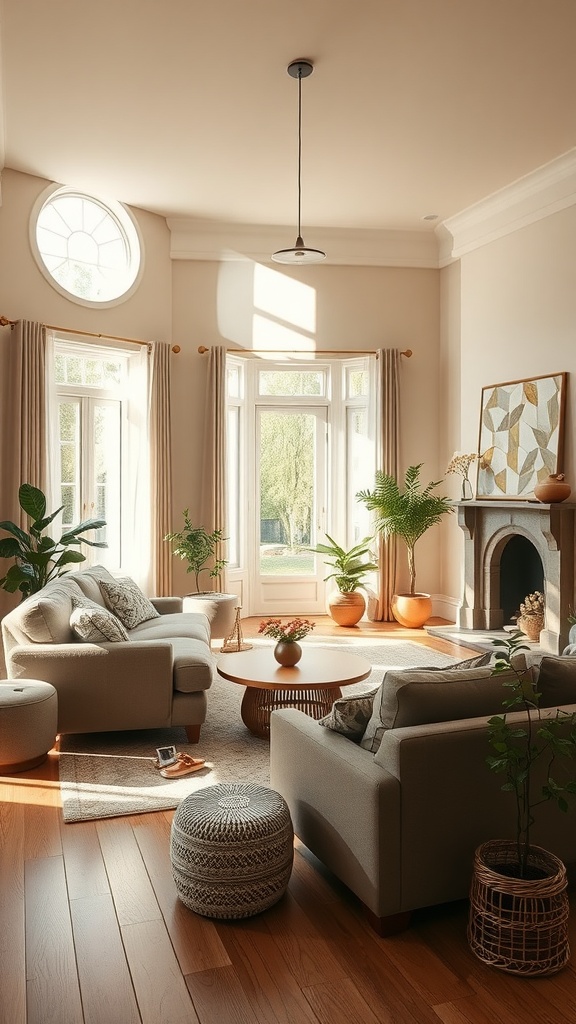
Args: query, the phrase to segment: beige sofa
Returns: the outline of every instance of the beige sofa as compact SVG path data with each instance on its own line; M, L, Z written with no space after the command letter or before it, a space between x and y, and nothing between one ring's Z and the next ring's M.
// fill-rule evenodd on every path
M486 723L489 715L503 712L500 699L480 717L465 717L459 720L423 721L385 730L374 753L294 709L275 710L271 717L271 785L287 800L297 836L328 868L358 896L379 934L389 934L407 925L411 910L468 897L474 849L488 839L515 838L515 807L513 794L500 790L505 778L490 771L485 761L490 752ZM570 867L576 863L576 809L565 815L551 802L538 807L532 840L559 856ZM548 697L541 705L561 703L565 711L576 712L576 659L542 658L542 673L553 662ZM559 686L557 664L564 661ZM435 717L424 711L415 718ZM422 709L422 686L417 704ZM574 762L569 762L572 774L576 769ZM518 712L508 719L523 718ZM554 708L542 714L555 714Z
M199 612L182 613L182 598L170 597L153 599L152 603L160 615L127 630L129 639L118 642L84 642L77 639L70 624L75 599L85 598L105 608L101 580L115 580L100 566L62 576L23 602L2 620L2 634L8 679L36 679L53 683L58 693L58 732L65 733L141 729L177 726L185 727L190 742L197 742L207 709L206 692L211 685L215 669L210 646L210 628L207 616Z

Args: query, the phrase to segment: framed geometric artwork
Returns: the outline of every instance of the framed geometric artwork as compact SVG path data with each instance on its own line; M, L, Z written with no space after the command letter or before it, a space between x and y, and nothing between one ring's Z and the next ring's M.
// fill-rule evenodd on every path
M540 377L491 385L482 388L477 474L477 499L512 500L534 500L534 487L548 476L562 471L565 400L567 373L561 372Z

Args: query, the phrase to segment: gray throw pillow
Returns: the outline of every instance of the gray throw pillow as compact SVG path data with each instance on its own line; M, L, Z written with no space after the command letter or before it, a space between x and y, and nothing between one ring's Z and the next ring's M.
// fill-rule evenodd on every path
M360 693L355 693L336 699L330 712L324 717L319 720L318 724L333 731L337 732L358 743L361 739L372 714L374 697L378 690L378 686L371 690Z
M119 619L108 610L86 598L78 598L73 595L72 600L73 610L70 617L70 626L75 636L82 641L94 643L106 642L117 642L130 640L128 634Z
M143 622L159 617L159 612L143 593L133 579L126 577L111 581L104 579L98 581L107 606L120 620L127 629L131 629Z
M493 715L504 712L503 701L510 698L510 689L503 684L517 678L512 672L493 675L490 667L470 668L455 668L451 667L431 672L427 669L402 669L387 671L380 688L374 698L373 711L360 745L373 753L378 749L384 732L391 729L417 725Z

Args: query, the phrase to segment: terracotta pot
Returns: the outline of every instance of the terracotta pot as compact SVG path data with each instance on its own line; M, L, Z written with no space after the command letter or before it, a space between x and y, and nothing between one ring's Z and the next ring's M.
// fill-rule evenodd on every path
M362 617L364 613L366 605L365 599L362 593L355 591L348 593L343 593L339 591L335 591L328 599L328 609L331 616L338 625L349 627L355 626Z
M297 642L287 642L279 641L274 648L274 656L278 663L284 667L293 667L298 663L302 655L302 649Z
M567 499L571 493L571 486L564 481L564 474L552 474L547 477L547 479L536 485L534 489L534 495L541 503L556 503L561 502Z
M395 594L392 599L391 606L394 617L400 624L408 628L421 628L430 617L432 612L432 603L430 595L421 593L414 594Z

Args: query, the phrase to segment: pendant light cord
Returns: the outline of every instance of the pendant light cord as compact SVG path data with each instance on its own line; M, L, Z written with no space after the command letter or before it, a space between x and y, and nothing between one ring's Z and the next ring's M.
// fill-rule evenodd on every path
M302 69L299 67L298 78L298 239L301 239L301 174L302 152L302 110L301 93Z

